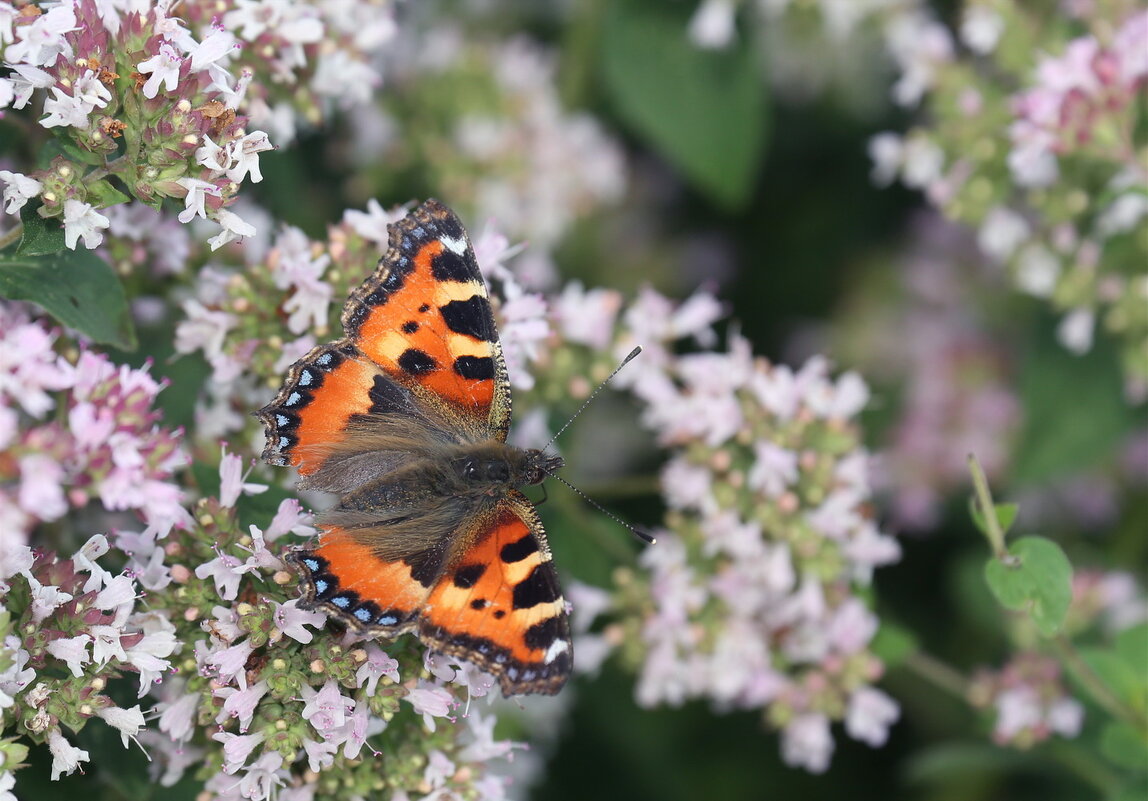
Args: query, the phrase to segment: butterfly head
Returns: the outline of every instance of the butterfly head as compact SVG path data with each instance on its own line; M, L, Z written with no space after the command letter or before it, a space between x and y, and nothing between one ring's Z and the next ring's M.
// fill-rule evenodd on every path
M561 456L551 455L541 450L533 450L524 451L525 461L523 469L523 476L526 484L535 485L539 484L558 470L564 467L564 461Z

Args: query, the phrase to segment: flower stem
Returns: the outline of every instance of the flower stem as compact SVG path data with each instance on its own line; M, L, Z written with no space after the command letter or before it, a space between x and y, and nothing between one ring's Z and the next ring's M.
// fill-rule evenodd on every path
M974 454L969 454L968 459L969 470L972 476L975 492L975 502L980 510L985 523L985 532L996 558L1001 559L1009 556L1005 545L1004 531L1000 527L992 497L985 474Z
M904 664L910 670L939 688L964 701L968 701L968 681L960 672L938 659L922 651L916 651L907 657Z
M1148 738L1148 728L1143 720L1126 704L1119 699L1102 679L1098 676L1081 656L1073 644L1065 635L1061 634L1054 639L1052 643L1063 664L1073 677L1089 694L1093 700L1115 718L1129 723Z
M14 226L13 229L0 236L0 252L21 238L23 233L23 225L22 222Z

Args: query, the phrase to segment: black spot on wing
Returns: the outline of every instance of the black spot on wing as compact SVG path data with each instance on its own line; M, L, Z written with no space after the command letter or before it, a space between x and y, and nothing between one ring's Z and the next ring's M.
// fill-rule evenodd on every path
M406 557L402 560L411 568L411 577L424 587L430 588L441 574L444 557L440 551L432 548Z
M556 615L537 623L527 629L523 638L528 648L540 650L548 649L556 640L568 638L568 624L564 615Z
M493 358L489 357L461 356L454 361L454 372L464 378L474 380L492 380L495 374Z
M401 330L405 333L412 334L418 331L420 326L418 322L412 320L406 322L401 326Z
M527 577L517 584L513 590L513 609L519 609L530 608L539 604L551 603L561 598L561 594L552 565L543 563L536 566Z
M500 556L503 562L510 563L521 561L537 551L538 551L538 544L536 539L532 534L529 534L516 541L503 546L500 552Z
M472 588L486 570L486 566L482 564L465 565L457 569L454 574L453 582L456 587L467 589Z
M371 403L370 412L375 414L393 412L404 412L410 409L410 399L407 391L391 380L381 375L377 375L369 392Z
M431 308L429 304L425 303L418 308L419 313L424 313L428 312Z
M491 307L486 297L475 295L466 300L454 300L442 306L440 310L447 325L453 332L466 335L481 341L493 341L495 335Z
M398 361L400 368L410 375L422 375L436 370L438 366L436 361L428 354L418 349L410 348L403 352Z
M470 259L456 253L444 247L442 251L432 258L432 275L437 281L460 282L466 282L477 279L481 280L476 264Z

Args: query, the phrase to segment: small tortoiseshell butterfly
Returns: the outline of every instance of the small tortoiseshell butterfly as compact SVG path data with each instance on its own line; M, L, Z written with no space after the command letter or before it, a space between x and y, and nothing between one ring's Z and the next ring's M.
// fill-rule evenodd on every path
M267 445L262 455L268 464L298 467L301 487L339 494L339 504L321 516L319 546L294 552L290 557L304 576L304 606L321 608L355 630L389 637L412 631L430 648L474 663L497 677L504 694L558 693L572 670L572 650L567 612L543 528L533 505L517 488L539 482L563 465L562 458L505 444L511 418L510 388L489 298L466 232L453 211L430 199L389 228L389 247L374 274L349 296L342 315L345 338L315 348L291 368L276 398L256 414L266 426Z

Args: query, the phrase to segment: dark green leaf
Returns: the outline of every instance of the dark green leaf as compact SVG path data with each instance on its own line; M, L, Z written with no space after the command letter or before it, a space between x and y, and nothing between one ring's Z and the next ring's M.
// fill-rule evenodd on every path
M1123 767L1142 770L1148 765L1148 744L1140 733L1129 723L1120 721L1108 724L1102 732L1100 746L1102 753L1112 762Z
M136 337L123 287L111 267L89 250L79 249L40 256L0 256L0 297L33 302L41 306L61 323L102 344L112 345L124 350L135 350Z
M1026 537L1015 542L1009 549L1010 559L990 559L985 568L985 578L995 596L1002 605L1012 610L1027 610L1041 632L1047 636L1054 634L1062 624L1072 597L1071 585L1072 571L1071 565L1059 546L1050 540L1037 537Z
M131 199L128 195L119 190L106 180L94 182L86 186L86 200L96 208L101 208L128 203Z
M902 663L914 652L919 648L917 639L911 630L887 621L883 621L880 626L870 645L871 651L889 667L894 667Z
M687 20L681 10L661 0L614 0L604 27L602 66L605 85L621 118L678 168L697 188L728 209L744 206L754 186L767 135L768 90L759 61L744 37L722 50L706 50L693 45L686 36Z
M1091 670L1110 691L1127 707L1134 709L1143 709L1145 700L1145 694L1148 690L1144 673L1145 664L1141 662L1127 662L1116 650L1094 647L1080 649L1081 657Z
M1003 503L994 505L997 522L999 528L1003 534L1007 534L1016 518L1019 507L1014 503ZM974 495L970 500L970 514L977 528L983 533L988 534L987 522Z
M1078 474L1109 461L1114 451L1139 422L1124 400L1124 382L1118 356L1111 342L1098 335L1096 344L1088 354L1078 356L1069 352L1047 330L1025 355L1020 382L1021 403L1025 411L1025 424L1013 469L1013 480L1022 483L1042 483L1069 474Z
M999 526L1003 534L1007 534L1015 521L1019 508L1017 504L1013 503L1001 503L995 505L995 509Z
M15 252L18 256L37 256L57 253L65 249L65 241L63 227L60 218L45 219L37 213L42 204L33 202L25 205L21 210L21 219L23 226L23 233Z
M1133 666L1148 667L1148 623L1142 623L1120 633L1115 639L1115 650L1125 662Z

